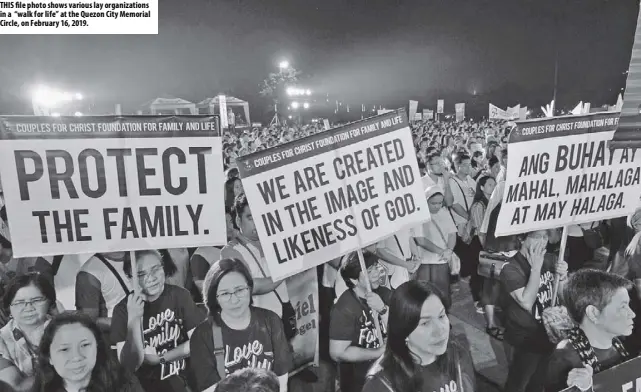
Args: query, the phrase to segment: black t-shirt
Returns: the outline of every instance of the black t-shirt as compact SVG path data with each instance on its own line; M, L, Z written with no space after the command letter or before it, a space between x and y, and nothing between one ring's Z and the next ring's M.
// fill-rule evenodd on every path
M251 307L251 318L249 326L243 330L230 329L223 321L221 327L223 343L226 376L247 367L261 368L273 371L278 376L284 375L291 371L293 366L293 360L290 347L284 333L281 319L272 311L263 308ZM220 378L217 368L215 349L220 344L214 345L211 319L207 319L196 328L190 340L190 361L198 392L202 391L219 382Z
M544 309L551 307L553 293L555 256L546 253L540 276L540 282L536 300L531 310L527 311L511 297L510 293L518 289L526 287L531 273L531 267L525 256L518 252L503 268L500 275L500 279L504 292L506 305L506 323L505 340L514 346L519 347L528 351L540 353L552 351L553 347L549 340L542 322L542 314Z
M567 339L559 343L559 344L549 360L546 381L546 392L558 392L567 388L567 376L572 369L585 367L579 355ZM593 348L602 372L603 371L622 363L624 359L614 346L607 349L603 349Z
M421 371L419 375L422 383L422 388L414 392L433 392L450 391L452 392L461 391L461 387L459 383L463 383L463 391L475 391L475 371L470 353L457 346L457 348L448 347L448 355L452 355L452 351L456 350L458 353L461 375L459 378L456 370L452 369L446 372L441 371L437 362L425 366L421 366ZM390 392L390 390L385 384L382 378L394 389L390 381L392 378L385 370L378 368L372 370L374 374L368 378L361 392ZM402 392L395 390L393 392Z
M330 340L351 341L351 345L362 348L372 349L379 348L382 342L376 337L375 326L372 312L365 300L357 298L353 290L346 290L332 308L330 319ZM360 389L364 383L367 373L374 361L366 361L368 362L350 363L340 362L339 367L339 374L341 386L350 385L350 391ZM390 290L384 287L380 287L373 292L379 295L384 303L388 304L392 294ZM386 327L379 315L379 322L381 326L383 337L386 337L387 332Z
M163 292L155 302L145 302L143 321L143 336L145 347L149 346L154 347L159 355L168 352L189 340L188 332L196 327L203 319L202 314L196 306L187 290L181 287L165 284ZM185 385L189 363L189 358L177 361L153 366L143 364L136 373L144 389L150 391L158 391L177 392L186 391ZM111 341L115 343L124 342L127 337L127 322L128 318L127 303L127 298L124 298L114 309L111 328Z

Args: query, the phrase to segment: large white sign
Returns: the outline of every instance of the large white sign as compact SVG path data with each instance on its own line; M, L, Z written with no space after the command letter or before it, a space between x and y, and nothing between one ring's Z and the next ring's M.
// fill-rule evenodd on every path
M589 222L624 216L634 212L639 205L641 193L641 153L634 149L609 150L608 145L618 124L619 114L610 112L578 116L568 116L519 122L509 138L507 175L501 210L497 225L496 235L507 235Z
M237 159L239 169L252 214L272 277L277 280L311 268L351 251L367 246L394 233L400 229L427 221L430 217L419 172L407 116L403 109L295 141L275 148L254 153Z
M217 223L224 221L222 149L220 137L218 116L51 117L0 117L0 172L4 186L10 232L15 256L20 257L146 249L221 245L226 243L226 227Z

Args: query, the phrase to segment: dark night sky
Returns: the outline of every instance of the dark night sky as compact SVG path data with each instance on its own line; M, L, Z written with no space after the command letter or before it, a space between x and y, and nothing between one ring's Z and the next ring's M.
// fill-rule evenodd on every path
M638 7L635 0L335 0L190 0L186 1L160 0L159 36L3 36L0 43L0 91L25 95L32 84L39 81L80 90L100 101L138 104L164 93L196 101L225 90L256 105L259 83L283 56L308 76L308 85L318 92L327 92L342 99L383 104L415 98L425 100L469 94L475 89L500 104L539 105L552 99L555 44L559 45L559 102L571 107L579 100L592 101L596 106L613 101L626 80L623 73L628 67Z

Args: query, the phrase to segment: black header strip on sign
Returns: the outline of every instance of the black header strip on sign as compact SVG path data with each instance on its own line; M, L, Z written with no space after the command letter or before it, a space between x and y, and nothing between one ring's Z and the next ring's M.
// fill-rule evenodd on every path
M260 151L237 158L236 161L242 179L271 170L317 155L340 148L410 126L404 107L395 111L361 120L300 139L289 142L267 150ZM340 135L347 131L354 130L387 120L397 116L401 117L400 123L390 126L382 127L374 131L362 132L357 136L350 137L344 140L338 141L321 146L316 146L314 142ZM294 152L291 157L283 157L282 152L290 150ZM269 158L280 155L279 160ZM314 144L314 148L304 148Z
M156 116L152 115L138 115L134 116L63 116L59 117L41 116L0 116L0 139L16 140L25 139L75 139L98 138L129 138L182 137L212 137L221 136L219 115Z
M527 142L528 141L567 136L602 132L616 130L620 112L603 112L576 116L574 115L540 119L534 119L516 122L517 127L510 132L509 139L509 143ZM588 126L574 127L575 123L588 124Z

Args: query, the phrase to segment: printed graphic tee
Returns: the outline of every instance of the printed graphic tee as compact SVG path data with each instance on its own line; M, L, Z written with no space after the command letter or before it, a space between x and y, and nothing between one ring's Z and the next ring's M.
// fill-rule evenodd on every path
M247 367L261 368L273 371L276 375L281 376L290 372L293 367L293 362L291 350L283 330L283 324L277 314L269 310L252 306L250 324L246 329L242 330L231 329L221 320L222 344L213 342L212 322L210 318L201 323L195 330L190 340L190 354L191 364L198 391L206 389L220 381L220 376L217 371L216 356L214 352L216 347L223 347L226 376Z
M193 301L189 292L181 287L165 284L164 291L155 302L145 302L143 321L143 336L145 347L153 347L159 355L168 352L189 340L188 332L195 328L203 319L202 314ZM148 391L186 392L186 381L188 377L189 358L154 366L143 364L136 373L144 389ZM125 341L127 336L127 322L128 318L127 305L127 297L114 308L111 330L111 338L114 344Z
M377 336L372 311L363 299L359 299L352 290L346 290L332 308L330 320L330 340L351 341L352 346L369 349L379 348L381 343ZM339 364L339 374L341 389L352 391L359 391L364 384L366 375L374 361L351 363L343 362ZM391 291L383 286L373 291L379 295L387 306L391 297ZM387 333L386 327L379 315L379 322L384 338Z
M506 317L506 327L505 338L508 343L531 352L536 352L540 353L551 352L554 347L550 342L542 322L542 314L544 310L552 305L552 297L553 293L555 256L551 254L546 254L540 274L540 282L536 300L529 311L524 309L511 297L510 293L518 289L526 287L531 273L531 266L523 254L517 252L501 271L500 280L505 292L505 298L507 302Z

